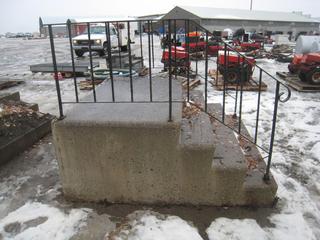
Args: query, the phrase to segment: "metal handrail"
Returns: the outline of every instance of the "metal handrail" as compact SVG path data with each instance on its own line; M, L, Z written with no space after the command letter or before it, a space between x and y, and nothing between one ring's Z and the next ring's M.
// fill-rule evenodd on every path
M169 19L156 21L151 19L142 19L138 20L127 20L80 22L75 23L68 19L67 23L49 24L45 24L49 30L52 59L54 67L54 75L56 86L59 108L60 118L64 118L63 108L63 104L76 103L130 103L128 102L143 103L149 102L156 103L168 103L168 121L172 121L172 104L176 102L183 102L184 100L178 101L172 98L172 74L172 70L176 71L176 66L173 65L173 59L175 65L177 58L177 47L174 43L174 58L171 50L173 45L171 37L172 33L176 44L177 29L177 22L180 21L184 23L185 29L189 31L195 25L196 32L203 31L205 34L205 45L204 49L205 59L205 76L200 76L205 80L204 101L204 107L195 106L207 113L209 117L215 119L225 126L231 129L236 133L268 154L267 168L263 180L270 181L270 172L271 162L275 133L278 107L278 103L288 101L291 96L291 91L289 87L256 64L255 65L259 71L259 86L254 139L242 133L241 128L242 118L243 84L245 76L244 73L245 62L249 63L248 58L231 45L224 41L224 65L223 98L221 119L208 111L208 62L211 61L208 54L209 48L209 39L210 31L205 28L193 20L187 19ZM117 100L114 90L114 82L112 70L113 69L111 56L110 23L121 23L127 24L128 48L129 53L130 93L130 101L121 101ZM134 85L132 77L132 73L130 29L130 25L133 21L139 23L140 29L139 38L140 36L140 51L143 58L143 52L141 27L141 23L147 23L148 29L148 51L149 83L150 99L147 101L136 101L134 98ZM106 63L109 67L112 96L112 101L99 101L96 96L93 72L92 51L90 37L90 24L104 23L107 42L107 50ZM77 80L75 74L75 65L71 35L72 25L86 24L88 29L88 40L91 80L93 87L93 102L83 101L79 101L77 86ZM155 101L153 98L152 76L154 67L154 55L153 30L152 23L162 21L163 31L167 27L170 39L167 43L169 50L169 60L167 65L168 73L168 85L169 95L167 100L161 101ZM74 81L76 100L75 102L62 102L61 93L58 77L57 63L54 44L52 26L57 26L66 26L69 34L70 51L74 76ZM257 143L259 122L260 118L260 104L262 75L268 75L276 84L274 105L270 141L268 150ZM235 115L239 112L237 128L232 127L225 122L226 97L231 95L226 92L228 67L227 57L230 51L236 52L238 58L240 81L237 85L236 92L236 96L231 98L235 100L234 111ZM187 56L185 60L184 70L186 71L187 85L187 101L192 104L190 97L190 69L189 65L190 43L187 39L186 48ZM119 55L121 58L119 36L118 39ZM198 61L196 61L196 71L198 74ZM285 88L287 92L280 91L281 87ZM187 36L187 31L185 31L185 39ZM244 59L240 64L240 58ZM175 76L177 76L177 72L174 72ZM198 39L196 45L198 48Z

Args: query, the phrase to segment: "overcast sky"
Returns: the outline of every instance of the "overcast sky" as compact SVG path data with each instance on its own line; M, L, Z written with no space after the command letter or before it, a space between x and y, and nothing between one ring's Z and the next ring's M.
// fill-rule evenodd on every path
M32 32L38 30L38 20L39 16L45 17L48 16L54 17L59 16L63 16L67 18L71 16L113 16L117 15L128 16L136 16L157 13L166 13L175 6L179 5L198 6L203 6L223 8L232 8L249 9L250 5L250 0L144 0L65 0L0 0L0 33L11 32ZM320 17L320 0L253 0L253 10L281 11L302 11L306 14L310 14L314 17Z

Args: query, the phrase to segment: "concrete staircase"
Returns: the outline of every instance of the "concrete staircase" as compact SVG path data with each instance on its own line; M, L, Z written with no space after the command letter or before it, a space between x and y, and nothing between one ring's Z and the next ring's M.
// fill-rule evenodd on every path
M183 116L185 108L181 102L174 102L173 107L173 121L168 123L168 103L126 103L104 104L80 104L67 114L67 118L53 123L53 134L63 188L65 195L70 198L91 201L106 201L114 203L180 204L227 206L242 205L271 205L274 199L277 187L273 180L268 185L262 181L264 163L261 158L253 169L248 168L248 152L243 151L234 133L225 127L220 125L203 112L197 111L189 116ZM167 99L166 84L162 78L154 78L154 99ZM146 88L149 78L139 78L135 80L135 92L141 93L136 97L148 100L148 94L143 94L142 88ZM174 80L173 93L174 99L182 99L181 81ZM115 91L122 94L119 99L127 99L127 82L122 82ZM97 89L97 97L105 100L108 87L108 83ZM193 102L203 103L202 95L196 92L192 95ZM219 106L210 105L210 111L215 112ZM250 154L260 156L258 151ZM251 151L255 151L253 146Z

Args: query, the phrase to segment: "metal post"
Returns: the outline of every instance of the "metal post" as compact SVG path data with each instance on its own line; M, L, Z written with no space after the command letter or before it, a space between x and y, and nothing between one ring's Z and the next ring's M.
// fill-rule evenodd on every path
M119 31L120 29L119 22L116 22L117 28L117 34L118 46L119 62L119 66L121 70L122 67L121 52L120 36L120 31Z
M73 50L72 39L71 22L69 18L67 21L67 25L69 41L70 49L71 59L73 75L74 83L75 93L76 101L78 104L79 100L78 95L77 82L75 68L74 55Z
M198 30L196 25L196 52L198 52L198 36L197 38ZM198 58L196 55L196 76L198 73Z
M92 57L91 40L90 25L89 21L87 24L88 36L88 41L89 55L90 67L91 81L93 88L93 92L94 102L98 101L97 100L96 97L95 84L94 79L93 64Z
M207 106L208 104L207 105L208 85L208 31L206 31L206 37L205 54L205 112L207 112Z
M227 64L228 66L227 51L227 47L228 47L226 43L225 42L224 55L224 68L223 85L223 96L222 113L222 121L224 124L225 118L225 106L226 90L226 83L228 80L228 68Z
M171 41L168 41L169 55L169 87L169 122L173 121L172 120L172 75L171 66L172 62L171 49ZM169 39L171 39L171 22L172 21L168 20L168 31Z
M109 23L105 23L106 36L107 42L107 49L108 55L106 59L108 68L109 68L109 74L111 82L112 100L114 102L115 102L114 85L113 72L112 59L111 46L110 29L110 23L108 22Z
M151 43L152 51L152 65L154 69L154 43L153 32L153 28L152 23L153 23L151 20L151 29L150 27L151 33L151 41L152 45Z
M54 70L54 76L56 88L58 101L59 111L59 119L61 119L65 116L63 116L63 111L61 94L59 82L58 78L58 74L56 58L55 51L54 43L52 29L52 25L48 25L48 29L49 33L51 50L53 66Z
M189 29L190 25L189 27L189 21L190 21L188 18L187 23L187 27L186 25L188 33L189 38L188 36L187 47L187 66L186 64L187 68L187 101L191 100L190 99L190 65L189 67L190 59L190 42Z
M142 35L142 25L140 20L139 22L140 32L139 37L140 35L140 47L141 61L142 59L141 63L141 67L145 66L144 65L143 56L143 50Z
M176 26L176 19L174 19L174 43L175 41L174 50L174 62L175 66L174 69L175 75L175 79L177 79L177 39L176 37L177 33L176 29L177 31Z
M271 135L269 151L267 166L265 176L264 174L264 179L265 181L269 181L270 179L270 171L271 163L273 148L275 132L276 127L277 115L279 98L280 82L277 81L276 85L275 98L274 109L272 125Z
M153 98L152 93L152 79L151 62L151 44L150 40L151 42L150 33L150 21L148 21L148 52L149 68L149 83L150 99L151 103Z
M134 101L133 94L133 87L132 70L132 65L131 50L131 46L130 29L130 21L128 21L127 24L127 28L128 32L127 30L128 37L127 35L128 43L128 48L129 66L130 82L131 101L132 102Z

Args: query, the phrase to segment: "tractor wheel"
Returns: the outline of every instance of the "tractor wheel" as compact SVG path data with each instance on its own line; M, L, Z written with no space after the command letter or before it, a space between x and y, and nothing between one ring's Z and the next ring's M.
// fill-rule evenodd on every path
M300 80L303 82L306 82L307 81L306 76L306 74L305 73L300 71L298 75Z
M293 64L291 62L288 66L288 68L289 72L293 74L297 73L297 70L295 69Z
M75 50L75 52L76 56L81 57L83 56L84 52L85 51L79 50Z
M320 83L320 68L315 68L317 69L314 69L306 75L306 77L307 81L311 83L312 84L314 84L319 85Z
M226 80L228 83L235 84L238 82L239 82L239 71L237 69L233 68L229 68L227 71L226 77L228 78Z

